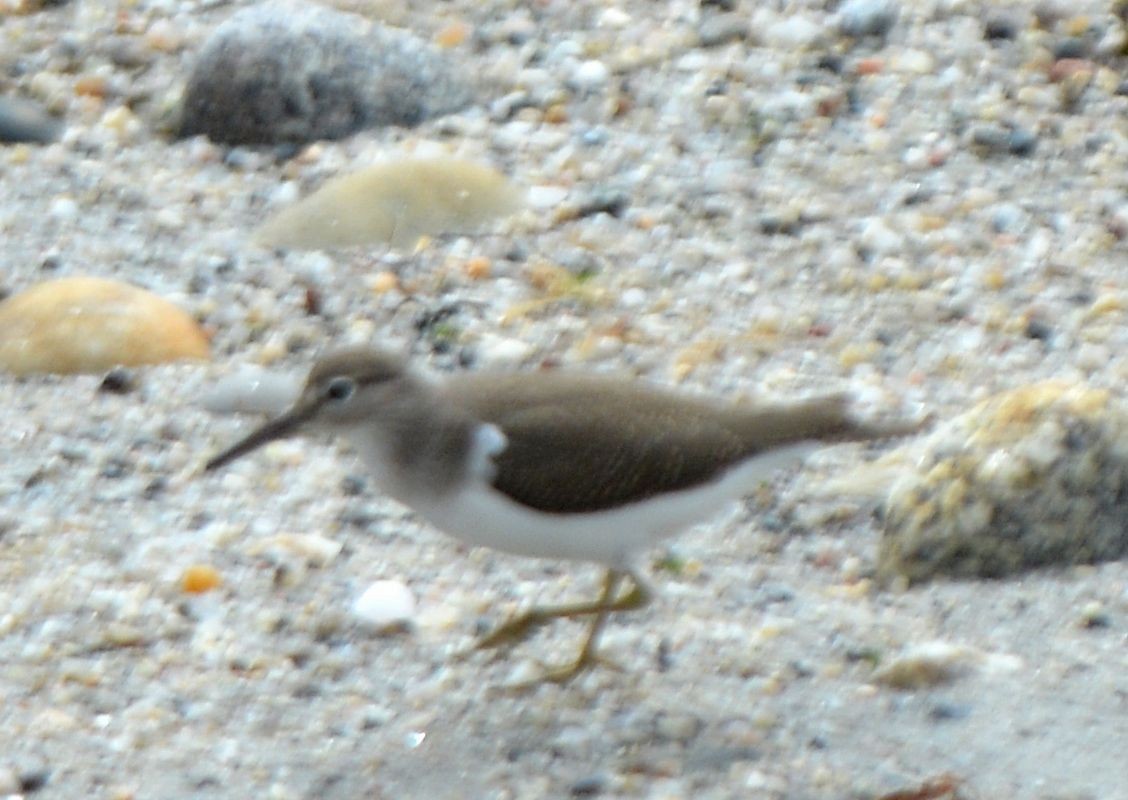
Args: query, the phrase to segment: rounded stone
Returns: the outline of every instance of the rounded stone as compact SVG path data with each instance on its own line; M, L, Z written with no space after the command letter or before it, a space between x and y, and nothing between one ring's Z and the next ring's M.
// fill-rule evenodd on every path
M446 56L414 35L368 22L363 17L293 0L273 0L239 11L216 29L200 51L186 86L179 121L179 133L184 136L204 134L214 141L232 144L267 144L341 138L361 129L389 125L411 125L467 105L472 93Z
M879 557L879 573L886 579L900 578L915 584L941 575L964 577L1002 577L1039 567L1115 560L1128 554L1128 521L1123 502L1128 490L1128 406L1105 390L1064 382L1046 382L1023 387L993 397L945 425L920 443L912 459L915 466L892 485L884 511L884 528Z
M40 283L0 303L0 368L18 375L41 373L71 374L104 372L117 366L133 366L187 359L206 359L210 353L208 339L196 321L182 310L157 295L125 283L92 277L69 277Z

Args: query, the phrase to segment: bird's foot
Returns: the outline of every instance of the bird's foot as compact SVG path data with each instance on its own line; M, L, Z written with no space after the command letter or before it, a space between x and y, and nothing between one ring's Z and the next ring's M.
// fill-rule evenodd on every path
M584 652L572 662L547 668L540 674L534 677L509 684L504 687L504 691L512 693L521 693L533 690L544 684L554 684L562 686L569 683L583 673L599 667L607 668L617 672L624 672L623 666L613 659L594 652Z
M468 649L461 652L460 657L464 658L477 651L495 649L507 651L530 637L536 630L552 621L557 616L549 611L535 607L512 618L477 640Z

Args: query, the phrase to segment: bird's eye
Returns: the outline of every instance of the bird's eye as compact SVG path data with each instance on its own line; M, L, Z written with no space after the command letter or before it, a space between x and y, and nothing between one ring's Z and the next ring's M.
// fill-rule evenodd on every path
M345 376L338 376L333 378L326 384L325 395L328 399L335 401L342 401L351 397L355 390L356 386L354 379Z

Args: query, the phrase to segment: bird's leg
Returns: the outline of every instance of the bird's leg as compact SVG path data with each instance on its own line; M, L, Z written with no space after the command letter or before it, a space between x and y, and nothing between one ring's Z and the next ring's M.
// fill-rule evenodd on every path
M600 597L592 602L579 602L555 606L535 607L507 622L477 642L476 649L510 646L522 641L538 628L556 619L589 616L593 618L578 658L572 663L547 674L544 679L562 683L595 664L599 659L595 652L599 636L610 613L640 608L648 602L652 594L641 578L631 572L611 569L606 572ZM633 582L630 590L616 597L620 584L625 577Z

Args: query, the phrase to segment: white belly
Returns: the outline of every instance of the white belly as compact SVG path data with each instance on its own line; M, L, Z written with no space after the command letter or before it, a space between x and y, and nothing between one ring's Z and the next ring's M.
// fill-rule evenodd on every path
M442 497L403 498L405 502L437 528L467 543L520 555L596 562L615 567L628 567L633 554L718 513L729 503L747 495L776 470L796 463L820 445L802 442L746 461L710 483L611 510L578 514L550 514L523 507L481 482Z

